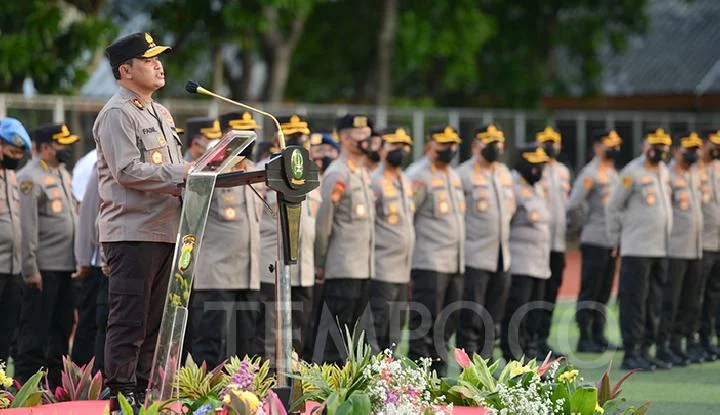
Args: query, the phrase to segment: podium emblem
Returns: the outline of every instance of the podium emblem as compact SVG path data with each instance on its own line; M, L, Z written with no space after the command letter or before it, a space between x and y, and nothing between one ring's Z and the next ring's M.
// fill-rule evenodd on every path
M182 240L183 244L179 261L178 266L181 272L184 272L188 268L191 263L192 259L192 254L195 244L197 238L193 235L185 235Z

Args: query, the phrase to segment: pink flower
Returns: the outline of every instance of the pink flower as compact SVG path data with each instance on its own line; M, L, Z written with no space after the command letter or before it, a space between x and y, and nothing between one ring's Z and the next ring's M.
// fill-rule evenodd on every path
M542 364L538 369L537 371L538 375L543 376L546 371L555 363L560 361L564 359L564 357L562 356L556 359L551 362L549 360L553 352L549 352Z
M459 366L464 369L469 367L471 364L470 358L464 350L465 349L456 348L454 354L455 359Z

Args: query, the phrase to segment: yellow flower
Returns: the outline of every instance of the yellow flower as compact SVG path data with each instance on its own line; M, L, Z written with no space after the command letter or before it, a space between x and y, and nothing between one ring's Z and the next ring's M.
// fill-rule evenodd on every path
M13 379L9 377L7 377L5 371L3 367L0 367L0 385L1 385L5 388L7 388L13 385Z
M579 372L578 370L570 370L561 374L558 378L559 381L564 381L571 382L578 376Z
M600 414L604 414L604 408L603 408L596 402L595 412Z
M231 398L229 394L227 394L223 397L223 401L225 404L229 404L231 400Z
M249 409L251 413L255 413L260 408L261 404L260 400L258 398L254 393L246 391L232 391L240 400L240 401L244 403L247 409Z
M521 375L531 370L530 369L529 367L523 366L518 365L514 367L513 367L510 372L510 377L513 378L517 376Z

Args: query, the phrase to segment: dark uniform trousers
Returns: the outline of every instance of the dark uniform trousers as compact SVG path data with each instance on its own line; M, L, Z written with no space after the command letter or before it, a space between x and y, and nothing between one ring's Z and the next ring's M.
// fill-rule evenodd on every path
M15 362L16 377L23 383L42 367L48 368L48 381L52 388L59 385L61 381L62 357L68 354L69 340L73 324L73 306L71 277L72 271L58 271L40 270L43 286L41 290L23 284L23 293L18 340L18 350Z
M260 294L260 305L255 346L255 353L263 356L273 362L275 358L276 330L275 289L275 284L261 283ZM304 348L304 342L307 338L307 334L313 304L313 287L291 287L291 313L293 334L292 336L293 350L300 356Z
M462 273L454 274L442 273L429 270L411 269L412 292L409 322L410 336L408 357L414 360L423 357L429 357L433 359L432 368L436 370L439 376L445 376L447 368L448 341L456 331L458 325L460 310L447 307L462 300L463 294L464 277Z
M458 347L463 348L468 354L477 353L486 359L491 358L497 333L496 328L502 319L511 282L510 274L502 270L503 266L502 250L500 250L497 271L493 272L466 266L465 271L465 280L463 292L463 300L468 303L473 303L477 305L472 308L467 305L463 307L460 313L459 328L457 334L457 341Z
M85 365L92 359L95 354L95 341L97 329L97 324L96 320L98 292L101 276L98 268L92 267L89 275L85 279L72 281L75 303L75 307L77 311L77 322L71 355L72 361L79 365Z
M581 244L581 285L577 303L576 320L582 338L599 341L605 338L606 314L606 307L611 295L617 258L611 255L613 249L591 244Z
M712 341L713 327L715 326L715 334L720 336L720 320L717 320L719 311L718 304L720 300L720 252L710 251L703 251L702 264L702 284L704 288L702 295L702 308L699 329L700 338L704 343L708 343Z
M315 341L315 351L312 359L330 363L342 363L345 357L344 337L346 326L352 335L354 328L358 337L362 331L369 332L365 329L370 322L361 320L368 306L370 287L370 279L339 278L325 279L323 307ZM316 358L322 349L322 359Z
M625 256L621 257L621 266L619 288L620 327L626 356L633 356L639 353L646 354L650 345L656 342L663 297L663 289L667 276L668 266L666 257L646 257Z
M557 299L558 292L562 284L564 271L566 266L565 252L551 251L550 256L550 261L551 277L545 281L544 294L542 300L546 303L544 307L535 309L531 312L538 314L535 318L537 324L536 331L539 345L546 345L549 337L552 321L552 317Z
M324 294L324 281L320 282L316 280L313 289L312 298L313 298L311 311L308 317L308 329L304 344L304 350L302 356L306 361L313 361L313 356L316 336L321 316Z
M190 311L190 339L193 358L196 363L206 362L209 369L214 368L231 355L242 357L246 355L253 356L256 352L253 343L258 325L258 318L260 313L259 290L218 290L197 290L192 293ZM234 338L228 337L228 328L234 331Z
M668 276L663 291L663 298L662 309L658 331L658 346L670 341L679 342L684 338L691 335L700 315L700 294L701 290L700 279L701 259L683 259L670 257L668 261Z
M407 306L409 289L409 285L405 283L393 283L374 280L371 280L370 286L370 306L375 332L374 341L370 340L376 352L382 351L386 349L394 349L400 342L402 335L402 331L407 319Z
M10 354L10 349L15 337L22 299L22 284L20 275L4 274L0 274L0 360L7 362Z
M175 245L170 243L135 241L102 243L111 274L108 286L108 305L109 309L105 349L106 386L113 392L127 392L144 393L147 388L158 334L165 304Z
M503 356L507 362L512 359L517 360L524 356L528 359L535 358L537 353L538 339L537 329L538 325L537 318L538 314L532 312L536 305L530 305L531 302L544 300L546 280L525 275L513 274L508 297L501 325L501 347Z
M105 347L109 309L108 304L108 277L101 272L100 267L96 269L99 276L98 291L96 311L96 336L94 340L95 360L95 370L100 370L105 375ZM95 267L92 272L95 272Z

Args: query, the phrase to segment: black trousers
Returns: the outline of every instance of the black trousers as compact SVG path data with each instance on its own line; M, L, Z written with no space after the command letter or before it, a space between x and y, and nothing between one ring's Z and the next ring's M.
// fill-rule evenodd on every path
M20 275L4 274L0 274L0 360L7 363L10 353L10 349L15 337L18 320L20 313L22 297L22 284Z
M231 355L235 355L241 358L246 355L251 356L255 354L254 344L260 311L259 297L261 293L257 290L218 290L196 290L192 293L190 309L190 318L191 324L190 331L191 347L193 358L198 364L205 361L209 369L214 368Z
M255 339L255 353L259 354L273 362L275 361L276 329L275 290L275 284L261 283L261 288L259 294L261 304L258 319L258 329ZM291 287L291 296L292 308L291 315L293 333L292 337L293 349L300 357L304 349L304 341L306 340L312 308L312 301L313 287Z
M407 306L409 290L408 284L404 283L394 283L371 280L370 285L370 305L374 327L374 342L371 338L371 344L376 352L382 351L386 349L394 349L399 343L402 336L402 331L407 319Z
M700 275L701 259L683 259L670 257L668 261L668 270L667 279L663 289L663 300L659 326L657 344L661 345L673 339L679 340L692 334L692 329L700 317Z
M544 307L535 309L531 312L537 314L536 320L537 324L536 330L538 338L538 344L546 344L549 337L552 323L552 318L559 290L562 284L564 271L566 266L565 252L552 251L550 254L550 261L551 277L545 281L544 294L542 299L545 303Z
M446 375L448 356L448 343L450 338L457 330L460 312L459 302L462 300L464 280L463 274L448 274L429 270L411 269L412 292L409 317L410 340L408 357L415 360L421 357L429 357L433 359L433 367L440 377Z
M314 351L316 335L321 316L324 294L324 280L321 284L316 281L313 287L313 291L312 298L313 298L311 311L308 317L308 327L307 336L304 343L304 351L302 355L303 358L308 361L312 361Z
M367 314L368 301L370 289L370 279L335 278L325 280L323 309L315 340L315 350L313 354L313 360L334 363L341 363L345 357L344 336L346 326L351 334L356 327L356 336L369 324L369 316L367 321L361 321L361 317ZM321 358L317 359L321 354Z
M109 309L108 304L108 277L99 271L98 293L96 307L96 314L95 318L97 330L94 342L95 358L95 371L100 370L104 375L105 371L105 347Z
M42 367L48 368L48 381L52 388L59 385L61 380L62 357L68 354L69 340L73 323L73 293L71 281L72 271L57 271L41 270L43 289L39 290L23 284L23 300L21 309L20 326L18 337L18 350L15 362L16 377L23 383Z
M606 315L607 311L606 307L610 298L614 277L617 258L612 255L612 249L596 245L581 244L581 285L577 300L576 319L582 338L599 340L605 338Z
M109 309L105 349L106 386L114 393L144 392L147 388L158 334L167 293L175 245L168 243L131 241L103 243L103 247L110 272L108 290L108 303Z
M720 252L714 251L703 251L703 255L701 268L703 288L703 295L701 316L699 326L699 330L700 338L704 341L711 341L714 329L716 330L715 335L720 335L720 327L713 327L720 324L717 320L718 306L720 299Z
M463 299L466 303L460 311L459 326L457 333L457 345L469 354L476 353L486 359L492 357L496 334L496 328L502 318L506 303L511 281L510 274L502 270L504 266L500 256L497 271L493 272L470 267L465 267L465 277L463 293Z
M621 262L619 290L620 328L626 355L633 355L642 350L646 349L657 340L657 334L663 298L663 287L665 283L668 269L667 258L658 258L623 256Z
M535 307L531 302L542 301L544 297L546 280L529 276L512 274L509 294L501 324L501 347L505 360L518 360L525 355L529 359L536 358L538 341L538 330L537 313L532 312Z
M93 266L89 275L85 279L72 281L75 302L78 318L75 333L71 356L73 362L79 365L85 365L92 359L95 354L95 341L97 334L97 302L101 273L99 268Z

